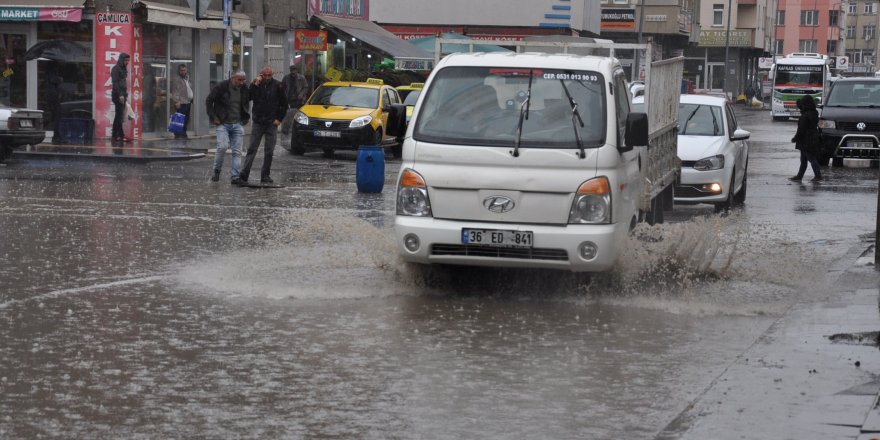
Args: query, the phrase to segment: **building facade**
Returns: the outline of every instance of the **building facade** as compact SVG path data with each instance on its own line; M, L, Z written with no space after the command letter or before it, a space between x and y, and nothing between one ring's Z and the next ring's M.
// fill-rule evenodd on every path
M880 69L877 58L879 46L877 33L880 22L880 5L877 1L865 0L845 0L839 3L840 14L843 18L840 22L840 38L836 54L848 57L848 65L839 70L841 74L854 76L869 75Z

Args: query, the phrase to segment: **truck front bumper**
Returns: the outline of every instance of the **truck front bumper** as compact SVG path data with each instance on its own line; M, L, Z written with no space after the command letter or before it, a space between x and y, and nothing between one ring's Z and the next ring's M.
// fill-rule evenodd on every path
M626 244L629 228L623 224L579 225L562 225L556 226L525 224L509 224L459 221L407 216L395 216L395 236L401 258L406 261L424 264L446 264L474 266L555 269L577 272L602 272L612 268ZM462 228L529 231L533 233L534 245L530 248L462 244ZM581 256L581 246L595 246L596 252L594 258L586 259ZM407 249L406 242L414 237L418 240L418 248Z

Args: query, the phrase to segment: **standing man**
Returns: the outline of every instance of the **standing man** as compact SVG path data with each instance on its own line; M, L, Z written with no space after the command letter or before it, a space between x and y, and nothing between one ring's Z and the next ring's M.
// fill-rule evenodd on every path
M193 97L193 90L188 75L188 67L184 64L179 64L178 69L177 76L173 77L171 83L171 102L176 112L180 113L185 115L184 124L184 132L180 134L175 133L175 139L185 139L189 138L186 132L188 128L188 124L190 117L191 105Z
M290 65L290 73L284 76L282 82L284 86L287 99L287 103L290 109L295 110L302 106L308 97L308 86L305 76L301 73L296 65Z
M248 181L250 170L262 138L265 137L264 150L264 159L261 170L261 184L274 184L270 176L270 172L276 140L277 128L281 123L287 111L287 99L284 85L273 78L273 72L271 67L267 66L261 70L260 74L251 84L249 90L250 99L254 102L252 108L254 124L250 141L243 168L240 174L240 179L244 184Z
M111 70L111 77L112 89L111 96L114 106L115 113L112 128L112 140L117 142L130 141L125 137L122 125L126 117L126 106L128 95L127 79L128 75L127 67L131 57L126 53L120 53L116 64Z
M212 89L206 100L206 108L208 116L212 124L216 125L216 134L217 146L214 159L212 181L218 182L226 150L232 147L231 184L241 184L240 174L241 150L244 132L243 125L246 125L250 118L247 105L249 100L248 89L245 84L246 76L243 71L237 71L230 79L219 83Z

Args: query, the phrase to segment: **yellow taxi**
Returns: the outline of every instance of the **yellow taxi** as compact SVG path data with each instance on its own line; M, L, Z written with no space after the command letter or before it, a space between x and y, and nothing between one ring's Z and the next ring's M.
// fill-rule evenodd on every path
M414 107L424 86L424 83L410 83L409 85L396 87L397 90L406 108L406 121L408 123L412 115Z
M399 146L395 137L386 135L385 127L388 123L388 115L392 105L401 103L398 92L392 87L384 84L381 79L371 78L364 82L337 81L325 83L318 87L303 106L299 108L294 117L294 125L295 135L292 140L291 153L299 155L303 155L308 147L322 149L325 156L330 157L336 149L355 150L362 145L376 145L391 146L394 157L399 157Z

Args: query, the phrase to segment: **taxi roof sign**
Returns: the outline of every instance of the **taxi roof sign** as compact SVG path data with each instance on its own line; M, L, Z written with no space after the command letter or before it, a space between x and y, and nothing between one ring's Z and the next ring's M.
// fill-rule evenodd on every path
M384 85L384 81L382 79L376 78L368 78L366 81L367 83L379 85Z

